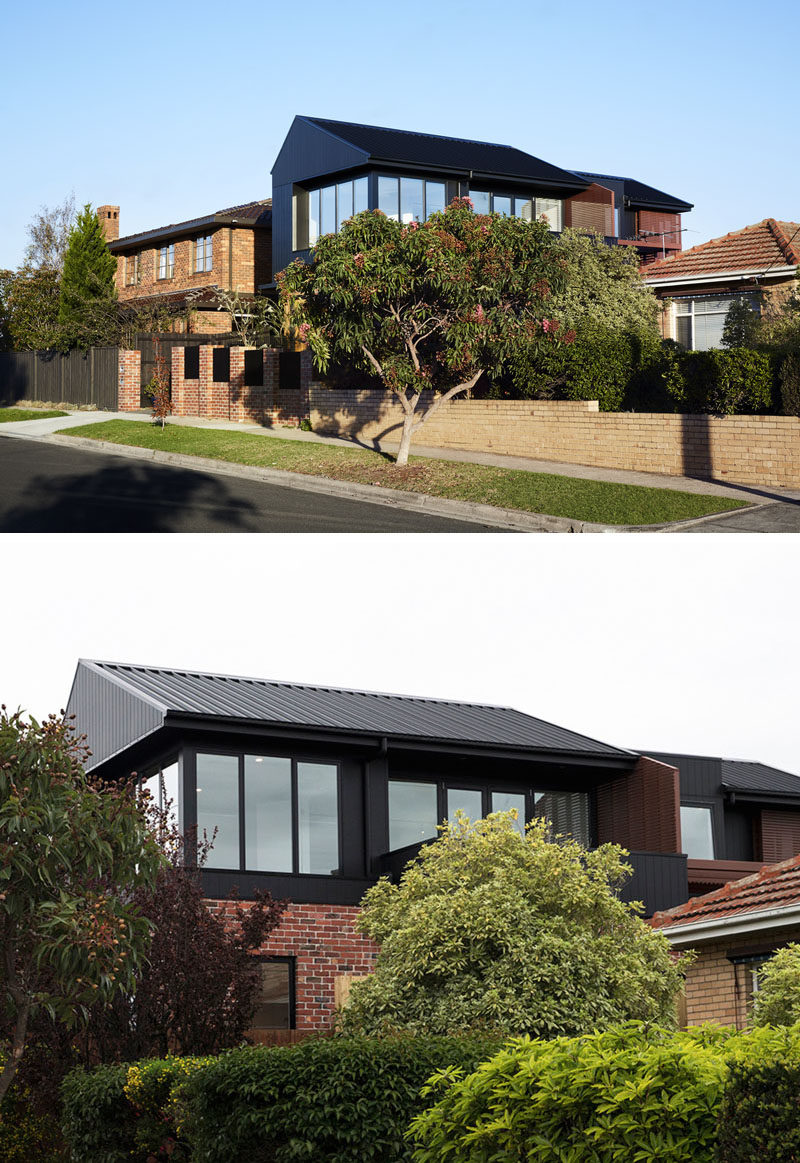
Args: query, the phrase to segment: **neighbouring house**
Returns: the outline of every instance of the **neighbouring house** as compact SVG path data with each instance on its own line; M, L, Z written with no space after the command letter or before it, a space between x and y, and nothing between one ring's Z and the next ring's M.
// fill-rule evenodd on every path
M743 299L756 310L779 312L796 288L800 250L800 224L768 218L758 223L649 264L642 271L643 278L662 302L662 335L691 350L704 350L720 347L726 315L733 302Z
M201 217L119 238L119 206L100 206L97 212L111 251L117 258L117 292L122 301L165 302L180 310L191 308L196 314L191 330L205 335L231 331L231 313L218 310L216 292L221 289L253 296L259 286L270 282L272 276L271 253L271 199L263 199L222 210ZM184 329L185 323L178 323L177 329Z
M86 660L80 660L67 707L92 750L89 769L111 781L136 772L162 801L169 798L181 830L217 835L202 876L204 892L212 908L223 911L234 885L247 901L259 887L291 902L283 921L263 950L271 1000L263 1011L265 1027L310 1031L330 1025L338 982L370 971L376 950L354 927L364 891L383 874L396 878L423 842L436 836L438 823L460 809L473 820L495 810L517 809L520 829L526 820L546 816L556 833L570 834L587 846L614 841L629 850L634 875L623 891L625 899L643 901L647 915L684 903L701 875L719 883L759 868L760 854L782 844L800 852L800 778L759 765L652 755L612 746L509 708Z
M685 999L686 1003L686 1023L691 1025L712 1022L744 1028L748 1022L762 967L776 951L791 942L800 941L800 854L761 869L757 873L653 916L651 924L662 931L675 950L694 952L694 960L687 969Z
M296 258L306 259L320 235L337 231L348 217L365 209L379 209L397 221L423 220L458 196L469 196L477 213L498 212L530 219L544 216L555 233L567 226L593 228L608 240L635 246L644 259L681 248L680 215L692 208L691 204L632 179L567 170L509 146L304 116L296 116L273 167L273 268L279 272Z

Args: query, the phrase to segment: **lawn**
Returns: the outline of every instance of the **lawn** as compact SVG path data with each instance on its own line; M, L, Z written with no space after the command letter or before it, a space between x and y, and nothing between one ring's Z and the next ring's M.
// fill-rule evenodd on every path
M0 423L63 417L70 414L60 410L48 410L7 407L5 408L0 408Z
M390 457L373 451L274 438L265 435L169 425L164 429L138 421L114 420L70 429L66 435L216 459L239 464L271 468L418 493L603 524L638 525L658 524L746 507L746 503L721 497L686 493L670 489L591 481L556 475L465 463L412 457L407 467L397 468Z

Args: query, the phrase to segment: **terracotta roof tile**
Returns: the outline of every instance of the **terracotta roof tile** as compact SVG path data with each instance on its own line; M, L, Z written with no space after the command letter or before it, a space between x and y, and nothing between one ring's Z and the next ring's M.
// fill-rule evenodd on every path
M685 275L694 277L738 270L765 270L769 268L796 265L800 262L800 224L767 218L763 221L681 252L671 257L648 264L642 273L645 281L657 278L675 277Z
M800 904L800 854L782 862L764 867L757 873L742 879L728 882L721 888L692 899L677 907L654 914L650 922L656 928L671 927L743 915Z

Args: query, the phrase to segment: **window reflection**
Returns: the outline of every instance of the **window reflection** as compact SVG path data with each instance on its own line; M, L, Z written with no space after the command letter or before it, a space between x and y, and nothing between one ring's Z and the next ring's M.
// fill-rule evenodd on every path
M491 803L491 812L507 812L513 809L517 811L517 817L513 825L522 837L525 833L526 813L526 799L525 794L505 792L492 792Z
M238 760L237 756L197 754L197 812L198 838L202 841L204 830L210 840L216 828L216 835L206 863L206 867L239 869L240 863L239 838L239 803Z
M292 871L292 814L291 759L248 755L245 759L245 868L256 871Z
M327 875L337 872L339 865L339 845L338 822L337 769L332 765L309 763L297 763L298 832L298 871L302 873L313 873Z
M437 837L437 787L435 783L389 780L389 846L391 851Z

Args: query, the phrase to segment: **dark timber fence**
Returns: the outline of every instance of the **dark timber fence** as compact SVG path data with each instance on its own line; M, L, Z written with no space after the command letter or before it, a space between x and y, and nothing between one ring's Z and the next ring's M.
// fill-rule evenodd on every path
M8 405L23 401L48 402L77 406L93 406L102 410L117 410L118 347L91 348L85 352L73 350L65 354L56 351L34 352L0 352L0 404Z

